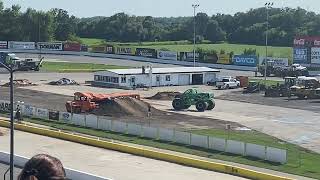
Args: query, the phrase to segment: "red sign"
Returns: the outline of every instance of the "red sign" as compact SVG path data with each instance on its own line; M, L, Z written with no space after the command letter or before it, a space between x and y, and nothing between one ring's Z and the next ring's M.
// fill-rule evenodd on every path
M318 36L299 36L294 39L294 46L301 46L320 47L320 37Z
M81 51L81 44L77 43L64 43L63 50L66 51L79 51L77 52Z

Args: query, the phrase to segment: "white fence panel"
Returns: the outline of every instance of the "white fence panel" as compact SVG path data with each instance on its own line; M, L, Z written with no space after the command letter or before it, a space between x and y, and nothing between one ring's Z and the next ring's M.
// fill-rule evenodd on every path
M259 145L248 143L246 145L246 156L257 157L255 158L264 159L262 160L266 159L266 151L265 146Z
M104 119L100 117L98 117L98 129L103 130L108 130L108 132L111 128L111 120Z
M127 128L128 134L138 136L142 136L142 129L141 125L134 124L128 123L128 127Z
M49 118L49 111L46 109L40 108L36 108L36 115L35 115L37 118L44 119L48 120Z
M72 119L72 123L79 126L85 126L85 116L80 114L73 114Z
M2 100L0 102L0 110L5 112L9 112L10 110L10 101L6 101Z
M143 126L143 137L151 138L153 139L157 139L158 129L156 128L151 127L147 127Z
M30 117L32 117L36 115L36 108L32 106L28 105L25 105L23 111L23 115Z
M161 128L159 130L159 140L168 141L172 141L173 143L174 139L174 131L172 130Z
M126 133L127 129L127 124L123 122L115 121L113 121L112 124L112 131L120 133Z
M190 138L191 134L187 132L185 132L175 131L175 136L174 134L175 138L175 141L176 143L190 145Z
M216 150L216 151L220 151L224 152L225 151L226 141L226 140L221 138L209 137L209 149Z
M244 155L245 151L245 144L246 143L237 141L231 140L227 140L226 150L225 151L229 153L241 155Z
M91 115L86 115L86 127L88 127L96 129L98 128L98 123L97 125L98 121L98 117L95 115L93 115L89 114Z
M67 112L60 112L59 117L60 115L59 119L60 121L68 123L71 123L72 118L72 114Z
M204 148L208 148L209 147L208 144L208 136L199 135L193 134L191 134L191 145Z
M285 164L287 161L287 151L282 149L275 148L269 147L267 147L266 156L266 158L268 161L282 163L280 164Z

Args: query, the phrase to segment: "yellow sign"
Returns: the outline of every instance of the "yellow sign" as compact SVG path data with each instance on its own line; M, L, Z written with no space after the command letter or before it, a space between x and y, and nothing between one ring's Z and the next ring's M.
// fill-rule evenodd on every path
M218 59L217 63L220 64L231 64L230 58L229 54L220 54L218 55Z

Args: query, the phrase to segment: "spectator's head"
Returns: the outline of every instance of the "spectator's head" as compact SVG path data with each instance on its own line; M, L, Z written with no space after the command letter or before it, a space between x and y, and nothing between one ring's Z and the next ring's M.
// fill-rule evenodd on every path
M23 169L18 178L18 180L64 180L66 179L66 175L65 170L60 160L54 157L44 154L38 154L40 155L36 155L29 160L25 165Z

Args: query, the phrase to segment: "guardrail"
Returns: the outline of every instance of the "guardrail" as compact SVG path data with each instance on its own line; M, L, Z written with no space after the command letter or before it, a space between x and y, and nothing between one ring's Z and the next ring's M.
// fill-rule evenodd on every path
M88 52L82 52L62 51L47 51L41 50L41 52L38 50L21 50L9 49L10 52L19 53L44 54L65 55L86 56L94 57L109 58L128 60L138 61L143 62L157 63L168 64L178 65L185 66L193 66L193 62L182 61L168 60L158 59L154 58L150 58L138 56L121 55L115 54L94 53ZM253 72L257 71L257 67L238 66L234 65L214 64L206 63L202 63L196 62L197 66L210 67L210 68L227 69L231 70L248 71L253 71Z
M90 174L72 169L69 168L65 168L66 174L68 178L76 180L112 180L107 178L106 178ZM17 155L16 156L15 154L14 159L15 166L23 168L25 164L29 159L25 157ZM6 152L0 151L0 162L7 164L10 164L10 154Z
M287 161L287 150L271 147L253 144L240 141L237 141L214 137L195 134L189 132L177 131L174 129L159 128L139 125L140 124L127 123L111 120L101 116L91 115L73 114L66 112L49 111L48 109L38 108L28 105L19 105L22 110L22 114L29 117L33 117L41 119L58 121L79 126L125 134L135 135L134 136L170 142L197 147L203 148L208 150L212 150L230 153L236 155L252 157L277 163L285 164ZM9 102L0 100L0 110L7 110L5 109L1 109L1 107L9 107Z

